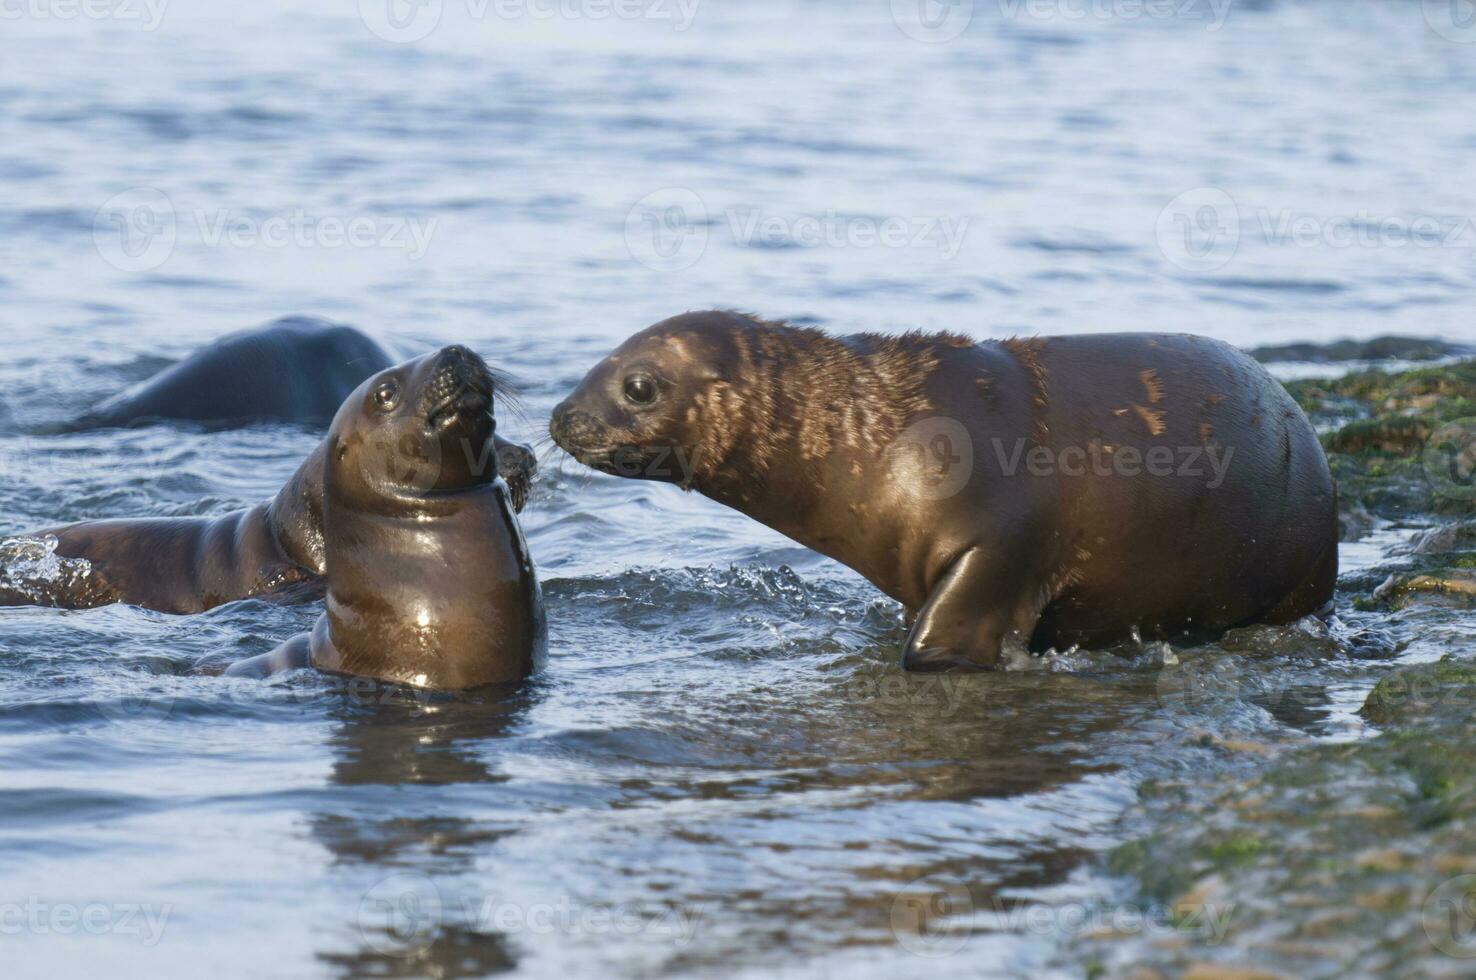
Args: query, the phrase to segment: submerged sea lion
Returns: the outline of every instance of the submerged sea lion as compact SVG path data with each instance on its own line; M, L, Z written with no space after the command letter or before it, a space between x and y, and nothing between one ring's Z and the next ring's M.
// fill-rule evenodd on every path
M226 673L249 677L304 666L435 689L459 689L516 681L534 672L544 651L546 627L538 583L506 489L488 462L495 428L492 377L482 360L463 347L451 347L379 374L364 383L339 409L323 447L323 524L328 608L311 633L294 638L273 652L234 665Z
M607 473L679 483L736 509L857 571L906 607L911 624L903 665L920 670L997 667L1008 649L1106 645L1134 635L1166 639L1219 632L1248 623L1283 623L1323 609L1332 597L1338 562L1335 489L1322 448L1301 410L1259 364L1227 344L1188 335L1118 334L981 342L950 334L838 337L716 310L676 316L636 334L592 370L554 413L549 431L577 460Z
M129 390L108 399L64 429L73 430L132 427L164 421L182 421L210 427L226 427L263 422L280 422L319 426L328 424L346 397L367 378L394 365L394 359L376 341L352 327L312 317L284 317L266 325L225 336Z

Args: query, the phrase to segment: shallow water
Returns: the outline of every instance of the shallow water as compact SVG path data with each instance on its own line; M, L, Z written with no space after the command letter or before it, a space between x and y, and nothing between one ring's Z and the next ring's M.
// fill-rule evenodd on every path
M0 105L0 533L90 517L221 513L273 494L318 436L283 428L35 435L219 334L290 313L350 321L407 350L462 341L525 379L527 414L504 429L538 440L549 409L601 355L634 329L686 308L735 307L837 329L949 328L983 336L1127 329L1192 330L1246 345L1403 332L1470 338L1476 189L1465 179L1476 123L1463 104L1476 77L1476 49L1432 31L1418 4L1238 3L1223 20L1068 17L1080 5L977 4L961 36L930 44L905 4L701 3L686 30L665 19L473 16L488 7L445 2L435 31L411 44L376 37L350 3L169 6L156 30L124 17L6 19ZM206 962L230 977L731 974L984 975L1056 970L1063 909L1112 899L1094 859L1133 831L1120 819L1145 779L1220 765L1217 741L1359 738L1358 702L1391 655L1424 660L1469 640L1462 622L1385 624L1343 608L1342 650L1323 635L1257 633L1204 650L1071 654L1028 672L967 678L907 677L896 668L901 612L847 571L695 495L588 474L542 442L545 466L524 522L550 601L551 666L514 701L412 698L302 675L261 683L189 676L196 659L260 653L316 619L313 603L242 602L184 620L125 608L0 613L0 919L7 976L175 976ZM1378 564L1401 531L1347 548L1348 567ZM1045 907L1044 927L1011 913Z

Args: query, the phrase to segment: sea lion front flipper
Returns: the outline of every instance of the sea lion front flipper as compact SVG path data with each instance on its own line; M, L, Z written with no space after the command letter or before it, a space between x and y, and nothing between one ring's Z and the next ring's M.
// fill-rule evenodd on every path
M999 667L1006 645L1024 647L1033 631L1039 613L1022 588L1017 575L1012 580L1001 571L1011 565L989 557L979 548L972 548L957 559L934 588L912 627L903 650L903 667L908 670L928 672L951 670L985 670Z
M223 676L263 679L277 673L312 667L310 634L304 633L293 638L269 653L256 656L233 664L225 670Z
M538 469L536 456L531 447L504 439L499 435L494 435L494 445L499 473L509 488L515 513L521 513L526 505Z

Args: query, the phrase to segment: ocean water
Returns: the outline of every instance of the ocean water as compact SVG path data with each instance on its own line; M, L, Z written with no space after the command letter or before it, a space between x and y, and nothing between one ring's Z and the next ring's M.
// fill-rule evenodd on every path
M1087 910L1120 907L1100 854L1133 832L1121 819L1141 781L1202 767L1199 738L1358 738L1357 706L1373 674L1314 634L1261 636L1202 655L1150 649L1054 658L1037 671L962 678L904 676L897 666L902 614L852 573L697 495L589 474L547 444L547 412L603 354L636 329L684 309L731 307L838 331L944 328L980 336L1181 329L1248 345L1397 333L1473 337L1476 28L1440 3L747 2L708 0L351 0L251 3L27 0L0 13L0 534L90 517L221 513L271 496L320 437L291 427L37 434L226 332L294 313L348 321L406 352L463 342L524 381L524 414L503 416L503 430L537 444L544 466L523 523L545 584L552 630L550 667L515 699L418 698L300 674L263 683L191 676L197 658L254 655L314 621L313 603L242 602L184 619L129 609L0 611L0 970L12 977L273 977L1074 975L1065 946ZM1183 676L1231 662L1242 679L1207 701ZM1455 633L1401 638L1404 658L1433 657ZM1395 535L1348 547L1348 566L1377 562Z

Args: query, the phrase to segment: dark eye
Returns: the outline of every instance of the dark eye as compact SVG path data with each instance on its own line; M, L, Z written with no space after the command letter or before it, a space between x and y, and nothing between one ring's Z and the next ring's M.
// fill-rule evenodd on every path
M373 392L372 397L376 406L383 411L392 410L396 404L399 391L398 386L392 382L387 382L377 387Z
M633 403L640 405L648 405L655 401L658 391L655 382L645 376L633 376L625 380L624 387L624 393L626 398Z

